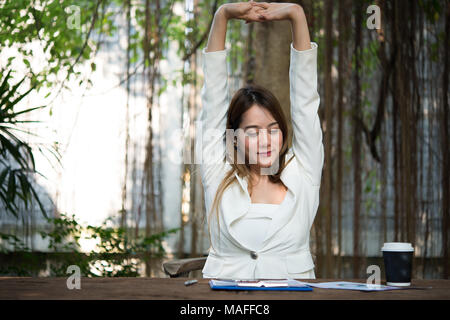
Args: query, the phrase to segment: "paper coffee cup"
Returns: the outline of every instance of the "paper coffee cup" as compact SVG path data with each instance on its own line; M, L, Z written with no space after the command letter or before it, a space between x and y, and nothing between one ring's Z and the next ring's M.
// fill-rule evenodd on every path
M412 262L413 255L414 249L411 243L397 242L389 242L384 244L382 249L385 267L386 281L388 286L410 286L411 282Z

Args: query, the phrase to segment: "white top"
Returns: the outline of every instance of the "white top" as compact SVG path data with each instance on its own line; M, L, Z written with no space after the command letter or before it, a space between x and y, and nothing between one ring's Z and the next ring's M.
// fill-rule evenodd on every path
M260 250L263 246L263 242L267 236L267 232L272 222L276 217L277 214L284 204L289 196L287 192L283 201L281 204L255 203L251 203L248 211L244 216L237 220L233 226L236 232L241 235L240 241L242 241L250 248L254 251ZM258 232L250 232L255 230Z
M280 204L251 203L249 210L245 216L238 220L236 222L234 226L236 232L242 235L241 241L245 242L248 247L257 252L262 246L272 219ZM257 232L248 232L252 230L257 230Z

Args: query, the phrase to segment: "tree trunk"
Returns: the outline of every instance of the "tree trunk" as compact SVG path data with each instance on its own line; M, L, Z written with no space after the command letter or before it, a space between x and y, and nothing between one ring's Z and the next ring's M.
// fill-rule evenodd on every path
M326 203L324 212L326 217L326 274L327 278L332 278L333 263L332 260L332 211L332 154L333 110L333 86L331 72L333 57L333 38L332 34L333 30L333 0L329 0L325 2L325 45L325 101L325 119L326 123L325 140L325 150L324 183L325 195Z
M199 186L198 181L199 173L195 170L196 166L193 161L191 161L190 170L190 210L191 232L191 256L197 256L198 252L198 226L197 219L200 214L197 210L196 203L197 194ZM197 94L195 77L193 82L190 86L189 111L190 117L190 135L189 139L191 139L191 155L194 154L195 144L194 133L195 127L195 123L196 105L195 101ZM196 73L195 71L197 67L196 60L197 54L192 54L190 63L192 70L196 78Z
M355 28L355 40L354 57L355 61L354 80L355 90L352 114L353 118L353 139L352 148L353 172L354 194L353 205L354 209L353 216L353 276L358 279L360 275L360 228L361 198L361 144L362 138L361 136L362 130L359 119L361 119L361 86L360 73L361 69L362 39L362 3L358 2L354 2Z
M121 203L122 206L121 211L121 220L120 225L122 228L126 227L127 210L126 209L127 190L128 170L128 154L130 138L129 129L129 110L130 88L130 60L131 20L130 12L131 10L131 5L130 0L129 0L126 3L127 35L127 48L126 71L126 84L127 96L126 105L125 128L125 139L124 174L124 178L122 186Z
M392 93L392 108L393 130L392 134L393 140L393 150L394 184L394 241L399 241L400 227L401 194L399 186L399 159L398 136L397 132L398 130L398 102L399 98L398 89L398 72L397 68L394 68L393 73L393 79L392 84L393 88ZM395 3L391 3L392 7L391 20L391 38L392 50L397 52L398 43L397 40L398 29L397 22L397 11L395 7ZM397 65L400 63L398 54L395 60Z
M146 146L146 155L144 163L144 181L146 193L145 196L145 215L146 219L145 236L147 237L156 230L158 222L155 205L154 181L153 172L153 135L152 118L156 78L158 74L158 64L161 53L159 28L160 20L160 1L157 0L154 12L154 20L155 26L152 25L151 9L149 0L145 1L145 24L144 53L144 57L148 62L148 68L144 68L144 74L146 75L147 85L146 96L147 100L148 120L148 134ZM148 260L146 266L146 275L151 276L151 266ZM149 55L152 51L153 56ZM151 42L153 39L153 45Z
M345 111L344 100L344 83L347 76L346 70L347 58L347 53L346 49L347 43L347 33L349 29L347 12L348 5L346 0L339 1L338 24L339 32L338 55L338 87L337 110L337 120L338 124L337 133L337 148L336 152L337 160L337 178L336 185L337 207L337 245L338 249L337 266L337 277L341 277L342 261L342 222L343 174L344 167L343 162L343 136L344 124L343 115Z
M442 243L444 264L443 269L443 278L449 279L450 275L450 259L449 255L450 239L449 235L450 229L450 150L449 123L450 119L448 94L449 90L449 64L450 30L450 4L447 0L447 6L445 9L445 38L443 46L444 50L444 69L442 79L442 104L441 131L441 148L443 157L442 172L442 225Z
M288 106L290 106L289 84L290 45L292 41L291 27L289 22L285 21L270 22L258 23L254 25L255 35L255 45L254 54L255 66L253 82L266 88L272 92L278 99L288 120L288 123L292 123Z

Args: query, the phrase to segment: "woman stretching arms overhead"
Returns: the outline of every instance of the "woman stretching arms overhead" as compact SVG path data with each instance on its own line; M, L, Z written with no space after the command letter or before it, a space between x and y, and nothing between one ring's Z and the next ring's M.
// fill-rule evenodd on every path
M306 18L301 6L289 3L250 2L224 4L216 11L206 47L202 51L204 82L201 94L202 106L197 123L197 141L196 150L200 165L211 244L208 258L202 271L205 278L260 279L315 278L314 265L309 247L310 231L319 203L319 194L324 156L320 120L317 112L320 99L317 89L317 44L310 41ZM290 95L293 136L292 148L288 147L288 124L279 102L269 90L257 85L248 85L240 89L229 99L227 61L228 50L225 46L227 23L231 19L241 19L251 23L278 20L290 20L293 40L290 46Z

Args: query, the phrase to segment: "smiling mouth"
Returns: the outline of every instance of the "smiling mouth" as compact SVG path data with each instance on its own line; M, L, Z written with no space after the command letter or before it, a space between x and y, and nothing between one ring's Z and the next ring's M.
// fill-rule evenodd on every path
M271 156L271 151L269 151L265 153L258 153L259 155L266 156Z

